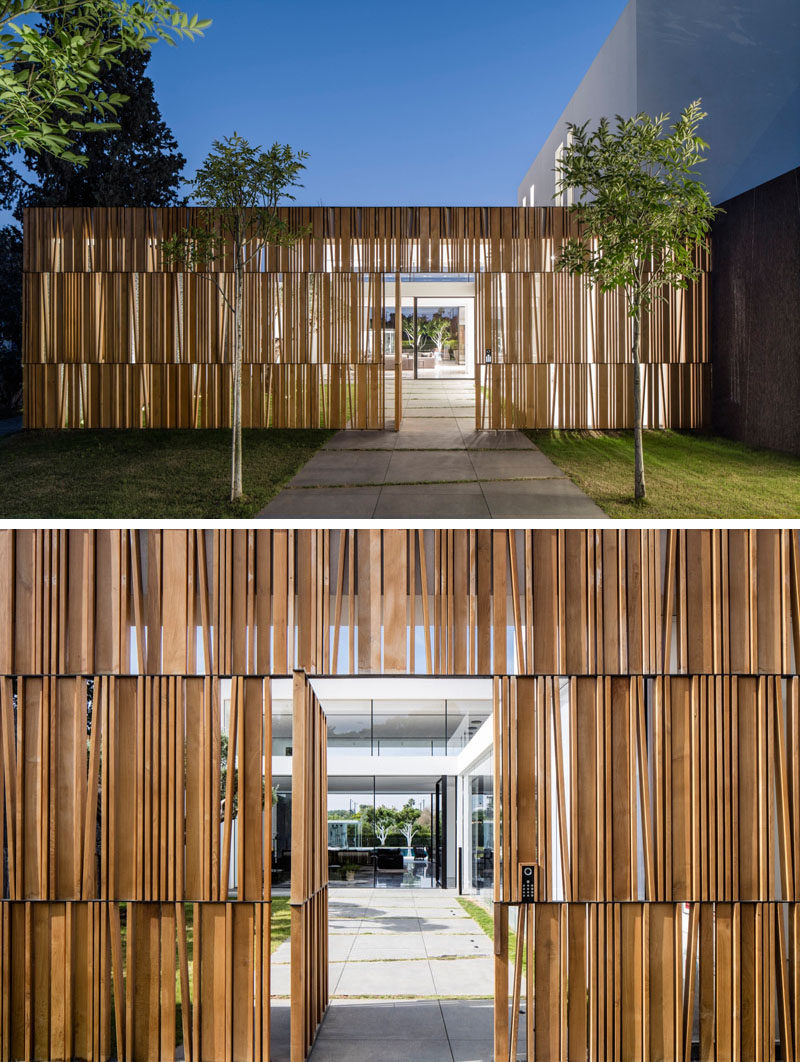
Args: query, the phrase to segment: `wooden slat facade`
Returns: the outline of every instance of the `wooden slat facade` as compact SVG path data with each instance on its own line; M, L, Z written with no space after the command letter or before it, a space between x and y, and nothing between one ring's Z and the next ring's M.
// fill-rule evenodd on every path
M533 1058L686 1058L698 1036L703 1057L791 1057L797 1041L800 877L800 544L797 529L585 530L0 530L0 798L6 871L0 903L0 1058L169 1058L180 1039L189 1059L263 1058L268 1052L270 845L263 795L270 792L272 676L295 674L292 895L294 1058L304 1058L326 1006L325 720L305 674L495 675L497 1058L524 1044ZM509 1019L509 910L514 906L536 980L525 981L520 959L511 987L512 1014L537 985L523 1025ZM227 765L237 764L237 898L231 899L233 802L221 751L227 735ZM537 903L519 906L519 864L536 866Z
M8 889L0 907L0 1011L0 1059L169 1059L181 1043L187 1059L265 1059L269 1058L270 910L271 833L264 815L264 793L271 793L271 714L268 679L251 677L230 679L229 765L237 761L237 888L235 902L229 902L231 799L221 812L220 784L234 779L220 759L221 679L208 677L99 675L91 678L51 675L0 677L0 708Z
M553 272L553 263L574 222L563 208L289 208L283 212L291 226L309 226L312 234L292 249L274 249L250 262L244 289L245 426L385 428L385 357L392 305L396 305L400 275L422 273L474 273L476 290L476 422L479 427L629 427L630 324L622 297L590 290L584 281ZM25 214L23 368L27 427L225 427L230 425L232 334L230 315L208 274L162 267L160 240L197 219L194 208L133 209L89 208L30 209ZM650 426L700 427L705 424L709 398L708 284L705 276L693 289L670 293L643 328L647 422ZM212 279L232 292L231 263L223 257ZM403 381L395 358L395 401L399 404ZM486 348L494 353L489 371L481 364Z
M266 255L254 257L246 266L249 272L292 273L336 272L415 273L443 272L470 273L549 273L564 241L577 233L574 217L562 207L328 207L281 207L279 214L293 230L310 228L309 235L291 248L270 247ZM23 267L26 272L163 272L159 244L181 229L198 224L202 210L190 207L142 208L63 207L59 208L29 208L23 217L26 233ZM233 271L233 260L230 254L220 262L223 272ZM706 268L710 267L707 253L697 260Z
M292 810L291 925L291 1062L303 1062L312 1046L329 1001L328 958L328 911L327 726L324 713L305 673L296 671L293 680Z
M800 687L798 677L760 676L560 677L496 679L503 815L500 843L505 872L498 884L497 901L520 903L520 883L514 869L522 863L536 863L537 900L548 902L800 902L800 803L797 799L800 780Z
M787 1059L796 1057L800 1001L796 990L800 951L800 682L796 675L702 675L698 676L495 677L495 924L496 928L495 1057L536 1059ZM522 903L522 865L533 865L535 901ZM509 911L515 908L517 944L512 974L509 943Z
M369 672L444 674L787 674L800 656L797 619L800 596L798 530L576 530L34 530L0 531L0 674L287 675L295 667L326 674ZM417 627L424 649L407 632Z

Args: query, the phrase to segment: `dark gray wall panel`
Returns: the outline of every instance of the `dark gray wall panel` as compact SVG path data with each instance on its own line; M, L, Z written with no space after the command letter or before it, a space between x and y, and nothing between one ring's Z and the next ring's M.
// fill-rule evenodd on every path
M713 229L713 268L711 276L711 345L713 372L713 421L716 431L749 444L800 454L800 167L723 203L726 212L715 221Z

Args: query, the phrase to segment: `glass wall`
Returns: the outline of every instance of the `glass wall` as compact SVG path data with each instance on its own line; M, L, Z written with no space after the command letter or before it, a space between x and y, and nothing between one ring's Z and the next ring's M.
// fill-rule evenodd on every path
M487 700L462 700L428 699L411 701L375 700L336 702L326 710L330 751L342 750L352 755L379 756L429 756L458 755L491 713L491 702ZM285 755L285 734L273 741L274 754Z
M393 280L385 286L383 317L383 345L386 371L392 371L399 357L404 376L417 379L456 378L470 379L474 376L475 344L474 274L417 274L401 277L405 293L401 296L400 321L402 337L399 351L397 346L395 294Z
M402 368L405 375L418 379L430 379L454 377L471 378L474 373L474 299L470 297L453 298L418 297L403 299L402 314L403 345L402 352Z
M346 750L348 754L368 756L372 754L373 735L372 718L372 703L369 699L364 701L337 702L335 708L327 712L326 716L328 731L328 749L332 751L339 750Z
M272 795L272 888L279 892L288 891L291 873L291 811L292 807L291 786L292 780L290 776L277 776L273 778Z
M346 779L338 777L329 780L328 809L328 839L329 873L332 884L379 888L435 886L432 852L432 819L433 795L417 781L408 778L408 785L393 781L391 785L380 779Z
M469 885L472 891L479 894L490 894L493 887L494 861L494 811L493 766L492 756L488 755L470 771L465 780L465 808L468 818L464 825L469 864Z

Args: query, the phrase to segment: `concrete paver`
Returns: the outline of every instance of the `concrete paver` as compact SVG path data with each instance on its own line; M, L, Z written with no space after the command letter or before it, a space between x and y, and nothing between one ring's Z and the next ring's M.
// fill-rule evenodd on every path
M336 994L344 996L433 996L437 994L431 965L425 961L406 960L382 961L378 960L366 962L350 958L339 980ZM385 989L384 993L379 992L380 987Z
M451 482L460 480L475 481L475 470L469 454L462 449L461 451L395 450L391 455L386 473L386 483L414 483Z
M393 450L398 438L398 433L394 432L366 430L362 431L341 431L331 438L326 445L325 449L329 451L343 449L380 449Z
M304 465L286 487L258 514L263 518L394 518L460 519L521 518L576 518L605 519L605 514L519 431L475 431L474 412L474 382L447 380L403 381L403 420L399 431L340 431Z
M493 1059L494 1055L494 1047L492 1038L472 1039L455 1039L451 1037L449 1041L453 1062L481 1062Z
M309 1057L317 1062L398 1062L452 1062L453 1056L448 1042L413 1039L392 1041L383 1038L336 1040L320 1036Z
M473 1001L469 1007L465 1007L463 1001L453 1000L440 1000L440 1007L446 1030L450 1038L478 1039L482 1037L491 1036L493 1017L493 1000L479 1001Z
M290 481L290 487L356 485L369 485L384 482L392 454L374 450L366 451L340 450L333 452L323 449L315 454Z
M469 959L456 960L431 958L429 963L436 994L443 996L464 995L485 995L494 975L494 958L487 956L476 956Z
M605 519L605 514L570 479L540 479L533 481L484 481L481 486L492 517L502 516L523 518L532 516L544 519L571 518ZM531 488L532 482L536 483L535 493Z
M274 498L260 515L278 519L295 517L302 518L353 518L366 519L373 516L381 491L381 487L349 487L347 488L331 488L283 490Z
M458 903L452 891L420 889L330 889L330 922L338 931L329 933L331 1001L310 1056L312 1062L371 1062L376 1059L401 1062L489 1062L492 1058L492 1024L493 959L491 941ZM288 999L273 999L272 1056L275 1062L288 1062ZM290 945L286 940L272 956L272 994L285 997L289 993Z
M401 934L386 934L360 935L358 940L348 953L348 957L351 961L385 959L409 959L414 960L428 958L428 953L425 942L421 933L405 933Z
M464 482L455 484L400 486L388 486L383 488L372 515L377 517L401 520L405 518L488 519L492 515L478 482Z
M437 958L455 956L491 955L492 949L491 942L486 934L478 928L476 932L466 931L460 934L438 933L428 934L424 939L424 947L429 958Z
M536 479L542 478L564 480L570 482L562 471L545 455L540 450L532 449L509 451L492 450L484 451L473 449L468 451L468 456L479 480Z

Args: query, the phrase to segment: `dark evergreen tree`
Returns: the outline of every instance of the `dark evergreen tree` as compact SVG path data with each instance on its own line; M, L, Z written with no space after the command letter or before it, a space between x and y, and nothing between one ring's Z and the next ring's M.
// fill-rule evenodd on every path
M121 53L121 63L104 68L95 89L110 96L117 93L127 97L127 102L120 104L115 119L121 128L107 132L84 132L76 136L72 150L86 159L86 165L80 166L49 154L25 153L25 164L39 182L39 188L26 188L19 197L19 206L165 206L175 202L185 160L170 129L162 119L154 94L153 81L145 75L150 56L149 52L127 51Z
M76 134L71 150L85 158L84 167L46 153L27 152L22 156L0 150L0 208L12 210L20 223L24 206L162 206L175 203L185 160L170 129L161 118L152 80L145 75L150 52L124 51L119 64L104 68L92 92L124 95L128 100L120 105L115 119L120 129ZM0 416L14 414L21 405L22 241L19 228L9 225L0 229ZM56 18L68 21L68 14L45 18L52 25ZM27 175L24 168L15 164L22 159Z
M0 417L12 416L20 409L22 380L21 363L22 305L22 238L19 229L11 224L0 229Z

